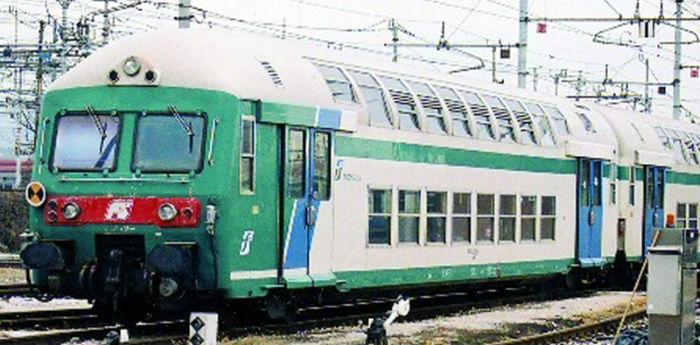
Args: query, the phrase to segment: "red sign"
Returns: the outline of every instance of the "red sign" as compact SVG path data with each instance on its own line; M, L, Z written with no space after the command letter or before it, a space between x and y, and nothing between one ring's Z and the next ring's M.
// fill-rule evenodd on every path
M545 23L538 23L537 26L537 33L546 33L547 31L547 24Z
M690 71L690 77L693 78L698 78L699 76L699 72L697 67L692 67Z
M46 223L50 225L63 226L78 226L86 224L104 224L155 225L159 227L196 227L200 224L201 204L196 198L161 198L151 197L141 198L119 197L51 197L46 203L44 214ZM175 208L174 217L170 220L162 220L158 212L164 204ZM79 210L74 218L70 219L66 217L68 213L66 207L69 203L78 206Z

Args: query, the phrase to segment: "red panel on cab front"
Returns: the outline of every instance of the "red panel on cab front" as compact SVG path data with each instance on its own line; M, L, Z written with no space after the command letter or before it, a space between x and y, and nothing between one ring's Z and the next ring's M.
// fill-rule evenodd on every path
M103 197L51 197L46 203L44 214L46 223L50 225L71 226L78 226L86 224L114 224L153 225L164 228L183 227L196 227L200 224L201 204L197 198L158 198L154 197L138 198ZM161 208L167 208L162 213ZM173 207L175 212L164 212L172 211Z

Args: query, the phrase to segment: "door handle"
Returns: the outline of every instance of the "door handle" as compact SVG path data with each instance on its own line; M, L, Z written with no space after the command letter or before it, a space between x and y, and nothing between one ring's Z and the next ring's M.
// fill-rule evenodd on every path
M590 211L589 209L588 220L589 226L592 226L595 222L595 212L591 209Z
M307 205L306 210L306 222L307 226L314 226L316 221L317 215L317 208L313 205Z

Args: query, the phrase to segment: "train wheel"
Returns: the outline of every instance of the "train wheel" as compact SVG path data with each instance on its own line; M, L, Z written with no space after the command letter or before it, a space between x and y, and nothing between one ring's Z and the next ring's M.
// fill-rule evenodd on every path
M582 284L581 275L579 270L575 269L571 269L566 275L566 287L570 290L577 290L581 288Z
M272 293L267 296L264 302L264 308L267 313L268 318L272 320L281 320L285 322L290 323L297 319L297 307L292 297L285 293Z

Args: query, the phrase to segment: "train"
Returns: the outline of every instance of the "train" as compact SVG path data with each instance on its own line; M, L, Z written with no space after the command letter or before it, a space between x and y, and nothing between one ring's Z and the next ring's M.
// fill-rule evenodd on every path
M34 286L44 293L86 299L110 311L157 310L190 310L229 303L260 306L272 318L285 317L302 299L313 301L443 288L465 289L482 284L511 284L562 277L572 284L604 278L620 278L641 265L652 242L654 229L666 226L697 228L700 193L700 126L684 121L551 96L436 71L407 62L395 63L349 51L229 31L191 29L154 31L123 38L99 49L50 85L42 102L31 183L26 188L26 200L32 207L21 257ZM666 224L666 212L676 216L676 224Z

